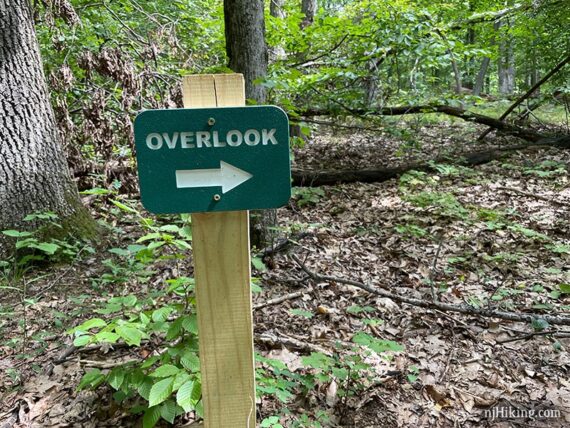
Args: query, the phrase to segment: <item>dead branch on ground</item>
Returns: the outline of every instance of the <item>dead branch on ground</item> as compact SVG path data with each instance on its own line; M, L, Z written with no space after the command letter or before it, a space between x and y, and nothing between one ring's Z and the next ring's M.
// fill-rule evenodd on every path
M520 313L489 309L490 308L477 308L466 304L458 305L413 298L394 293L382 288L377 288L360 282L332 276L322 275L310 270L297 256L292 255L293 260L301 267L301 269L315 281L326 281L349 285L359 288L373 294L390 299L396 302L409 304L413 306L429 309L438 309L442 311L456 312L474 316L489 318L497 318L505 320L531 323L535 320L542 319L552 325L566 325L570 326L570 317L566 317L558 315L551 315L535 313Z

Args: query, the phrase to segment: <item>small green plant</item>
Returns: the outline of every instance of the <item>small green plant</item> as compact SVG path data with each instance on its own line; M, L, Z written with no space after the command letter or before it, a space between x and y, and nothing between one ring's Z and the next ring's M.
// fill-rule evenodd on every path
M525 174L530 175L534 175L541 178L545 178L555 176L563 175L567 174L566 166L563 162L559 162L550 160L545 160L539 164L532 167L527 168L524 170Z
M59 239L61 238L50 237L51 233L48 233L48 229L62 229L58 215L52 212L44 212L27 215L22 221L37 226L32 230L16 230L12 229L0 231L3 235L14 239L14 251L12 255L0 265L0 268L9 269L13 269L12 275L17 276L35 263L46 261L50 261L68 260L76 256L83 250L94 251L90 246L82 246L82 243L70 237Z
M418 207L423 208L433 207L439 215L452 218L463 219L467 219L468 211L463 206L455 197L455 196L449 193L433 192L421 192L419 193L405 196L405 200Z
M114 391L113 397L117 402L129 404L135 413L143 412L143 428L153 427L160 418L172 423L177 416L193 411L200 417L202 412L197 333L197 320L194 312L193 279L185 277L167 280L168 288L161 294L173 296L166 305L158 306L154 304L155 299L139 299L133 295L111 298L97 313L105 315L115 314L114 318L108 321L101 318L91 318L68 332L74 335L74 345L80 347L95 343L114 343L123 342L129 346L141 346L144 341L153 338L163 341L163 350L150 355L142 361L132 361L108 371L94 369L85 373L77 389L96 388L106 382Z
M426 236L429 232L427 230L419 226L412 224L404 224L395 226L395 230L399 233L404 235L404 236L420 238Z
M297 206L301 207L309 205L315 205L319 202L321 198L325 196L325 192L321 188L301 187L293 188L293 197L297 202Z

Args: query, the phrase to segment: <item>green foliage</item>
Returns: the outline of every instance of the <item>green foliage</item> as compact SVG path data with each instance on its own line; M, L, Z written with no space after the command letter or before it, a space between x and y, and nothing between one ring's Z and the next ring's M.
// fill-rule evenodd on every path
M318 187L294 187L292 193L293 197L296 201L298 206L301 207L309 205L316 205L325 194L324 190Z
M433 192L421 192L416 194L408 195L404 199L414 205L421 208L434 208L439 215L452 218L463 219L467 219L468 211L463 206L455 197L455 196L449 193Z
M102 343L124 343L128 346L141 347L148 340L162 342L161 351L150 355L140 362L132 361L108 371L90 371L86 372L77 389L96 388L105 383L115 390L114 400L143 413L143 427L153 427L161 418L171 423L181 414L191 412L202 415L201 386L199 367L197 329L193 278L180 276L165 279L164 287L146 297L131 294L109 297L95 312L100 316L91 318L67 331L74 336L74 345L78 347ZM112 200L114 206L140 224L146 233L139 237L136 244L121 248L112 248L109 252L117 259L107 259L103 263L108 269L96 283L101 284L128 282L134 278L140 282L145 282L149 275L148 266L157 261L166 260L177 262L185 257L185 252L192 247L188 216L182 216L171 223L161 225L155 221L144 217L127 202Z
M46 262L68 261L74 258L82 251L94 252L93 248L80 241L75 239L71 235L63 239L58 239L50 236L47 231L54 228L61 229L62 227L56 214L51 212L45 212L31 214L26 216L23 221L36 227L29 231L30 227L26 227L27 231L19 230L4 230L0 232L5 236L13 239L15 251L0 267L6 269L14 269L13 274L17 275L17 272L21 272L35 263Z

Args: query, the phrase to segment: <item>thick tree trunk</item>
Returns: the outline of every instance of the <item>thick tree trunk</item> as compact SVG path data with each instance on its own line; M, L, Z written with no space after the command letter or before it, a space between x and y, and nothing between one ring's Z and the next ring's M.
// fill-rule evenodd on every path
M263 86L254 84L255 79L264 77L267 73L268 59L268 51L265 39L264 0L224 0L225 33L227 54L229 58L229 66L233 71L244 74L245 82L246 98L255 100L258 104L263 104L266 100L266 91ZM275 226L276 210L265 210L253 213L250 218L251 244L258 248L263 248L269 245L272 239L271 226Z
M317 0L302 0L301 7L301 11L305 16L302 22L301 27L302 28L309 26L314 22L314 18L317 10Z
M266 92L264 87L253 82L257 79L263 77L267 74L268 52L265 40L264 0L224 0L225 35L226 41L226 50L229 60L229 66L233 71L243 74L245 79L246 97L254 100L261 104L265 102Z
M59 137L43 71L29 3L25 0L0 0L0 230L23 227L22 219L30 213L51 211L58 214L64 226L64 231L82 235L92 235L95 230L95 224L80 201L76 186L71 178ZM0 242L0 255L2 252L2 242Z

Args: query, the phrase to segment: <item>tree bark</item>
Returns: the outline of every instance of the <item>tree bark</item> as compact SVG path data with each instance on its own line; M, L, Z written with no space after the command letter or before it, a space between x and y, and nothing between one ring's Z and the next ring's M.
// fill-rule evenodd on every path
M305 28L313 24L317 8L317 0L302 0L301 6L301 10L305 17L304 18L301 24L301 28Z
M284 9L285 0L270 0L270 15L276 18L283 19L285 18L285 13L283 7Z
M266 91L264 86L254 84L254 80L265 76L267 72L268 60L268 51L265 39L264 0L224 0L224 9L226 48L229 59L229 66L233 71L244 74L246 98L255 100L258 104L263 104L266 100ZM265 210L252 213L250 217L250 238L252 246L263 248L271 244L272 237L271 228L276 222L276 210Z
M60 140L41 62L30 6L27 0L0 0L0 231L11 228L37 227L37 224L24 223L23 218L30 213L51 211L58 215L63 226L62 232L69 232L83 236L94 235L95 224L81 203L76 186L70 175ZM0 254L8 249L5 243L0 242Z
M490 62L490 57L484 57L482 61L481 66L477 75L473 90L473 95L478 96L483 92L483 88L487 72Z
M233 71L244 74L246 93L246 97L254 100L261 104L265 102L266 96L266 91L264 87L253 82L257 79L263 77L267 74L268 52L265 40L264 0L224 0L224 9L226 50L229 60L229 66Z
M498 89L500 94L505 95L509 95L513 94L515 87L515 72L514 49L514 43L512 37L508 34L502 34L499 46L498 77ZM502 22L500 26L505 25ZM510 28L510 23L508 25Z

